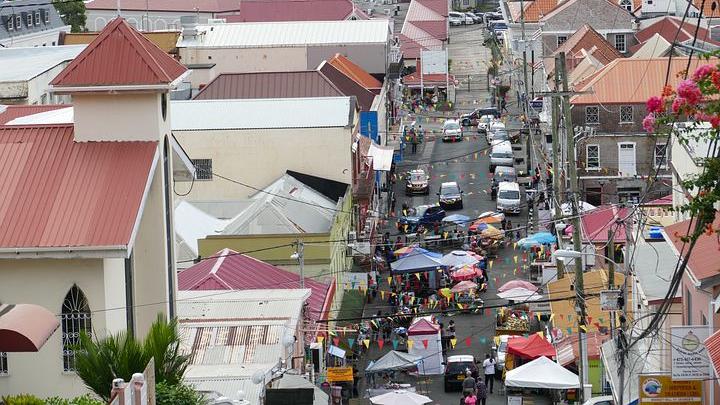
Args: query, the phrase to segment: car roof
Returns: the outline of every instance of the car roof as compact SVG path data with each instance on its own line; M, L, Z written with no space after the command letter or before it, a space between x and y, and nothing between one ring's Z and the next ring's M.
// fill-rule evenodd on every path
M494 172L497 173L501 173L505 172L510 173L515 173L516 171L514 167L506 166L496 166Z
M515 182L503 182L499 184L499 189L502 190L506 190L519 191L519 184Z
M457 182L453 181L451 182L445 182L441 183L441 187L458 186Z
M512 150L512 145L510 141L506 140L500 142L492 144L492 150L501 150L499 149L508 150Z
M421 169L413 169L409 172L412 174L425 174L425 171Z
M470 355L453 355L455 356L450 356L446 359L448 363L455 362L473 362L474 364L474 356Z
M459 121L455 119L447 119L446 121L445 119L444 125L450 123L455 123L459 124Z

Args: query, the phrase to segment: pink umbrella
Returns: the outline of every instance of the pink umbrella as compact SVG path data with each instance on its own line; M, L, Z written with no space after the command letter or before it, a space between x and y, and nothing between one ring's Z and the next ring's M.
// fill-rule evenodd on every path
M462 281L467 280L471 280L482 275L482 271L474 266L464 266L452 272L451 278L454 280L458 280Z
M478 288L478 284L468 280L464 281L462 281L452 287L451 292L455 293L459 293L471 290L476 289Z
M538 290L538 287L527 281L521 280L513 280L506 283L499 288L498 289L499 292L503 292L515 288L520 288L528 290L533 292Z

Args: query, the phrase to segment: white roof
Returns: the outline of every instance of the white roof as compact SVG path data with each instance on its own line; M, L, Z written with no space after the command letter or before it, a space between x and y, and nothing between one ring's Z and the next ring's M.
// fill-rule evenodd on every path
M277 321L277 319L297 319L301 311L304 301L309 298L311 289L285 289L281 290L273 289L258 289L256 290L230 290L214 291L210 290L188 291L178 291L177 310L178 318L182 320L202 322L206 319L220 320L224 318L232 318L239 322L243 319L251 319L254 325L284 323L284 321Z
M568 389L580 387L580 381L578 376L557 363L543 356L523 365L511 370L506 373L505 385L509 387L537 388L550 389Z
M519 191L519 184L515 182L500 182L498 188L499 186L499 190L508 190Z
M215 234L221 231L226 225L228 221L216 218L204 212L191 203L186 201L180 201L177 205L174 211L176 220L175 223L175 230L177 237L177 243L188 247L194 255L193 257L198 257L198 239L202 239L209 235Z
M72 106L68 107L29 115L16 118L6 123L5 125L40 125L63 124L70 124L74 123L74 110Z
M34 47L4 48L0 47L0 78L0 82L6 82L27 81L45 72L62 63L73 60L87 45L67 45L65 46Z
M184 131L218 129L254 129L344 127L350 125L353 110L355 106L350 97L315 97L309 98L260 99L222 100L206 100L172 101L171 123L173 131Z
M253 23L232 23L205 25L197 25L199 35L192 37L179 37L176 47L183 48L191 47L202 48L258 48L281 47L300 47L318 45L344 45L377 43L384 44L388 42L390 30L389 21L384 19L372 20L267 22Z

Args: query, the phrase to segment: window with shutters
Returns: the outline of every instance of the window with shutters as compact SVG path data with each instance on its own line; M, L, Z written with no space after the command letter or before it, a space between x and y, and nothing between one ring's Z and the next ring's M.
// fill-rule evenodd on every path
M35 13L35 17L34 22L35 20L35 25L40 25L41 23L41 15L39 11L36 11Z
M625 106L620 106L620 123L632 123L633 121L633 107L628 105L623 105Z
M27 25L28 27L32 27L33 25L33 16L32 12L28 12L26 18Z
M10 31L14 31L14 23L15 21L14 16L10 16L7 21L7 30Z
M45 23L49 23L50 21L49 11L48 10L44 10L44 19Z
M585 120L586 124L599 124L599 106L586 106L585 109Z
M595 144L586 145L586 168L589 170L599 170L600 167L599 162L599 145Z
M193 164L196 169L196 180L212 180L213 178L212 159L192 159Z
M20 30L22 27L22 19L20 15L16 15L15 18L15 28L16 30Z

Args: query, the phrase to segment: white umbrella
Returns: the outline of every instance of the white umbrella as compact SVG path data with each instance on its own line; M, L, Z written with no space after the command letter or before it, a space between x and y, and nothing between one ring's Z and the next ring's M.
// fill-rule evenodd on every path
M536 291L532 291L521 287L515 287L502 292L497 293L497 297L501 298L516 301L535 301L541 299L542 295L537 293Z
M444 255L441 259L441 263L449 267L461 267L467 265L473 265L479 262L477 258L473 256L466 251L460 250L456 250Z
M433 402L429 397L403 390L397 390L370 398L370 400L373 404L384 405L421 405Z
M593 210L593 209L598 208L584 201L578 201L578 212L580 213ZM563 203L561 206L562 213L565 215L568 215L572 213L572 204L568 203Z

